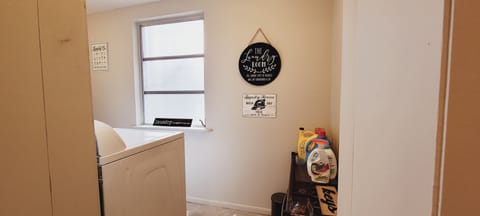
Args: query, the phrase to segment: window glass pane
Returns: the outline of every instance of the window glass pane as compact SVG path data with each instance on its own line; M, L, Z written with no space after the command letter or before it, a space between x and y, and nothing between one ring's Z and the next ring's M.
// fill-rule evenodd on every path
M148 26L142 27L142 41L143 57L156 57L180 55L199 54L204 54L204 43L203 20L192 21Z
M143 64L143 72L144 91L153 91L176 90L204 90L204 65L203 58L191 58L187 59L162 60L150 61L145 61Z
M145 123L152 124L155 118L193 118L192 126L200 126L201 124L199 120L205 121L204 110L204 94L148 94L144 96L144 107Z

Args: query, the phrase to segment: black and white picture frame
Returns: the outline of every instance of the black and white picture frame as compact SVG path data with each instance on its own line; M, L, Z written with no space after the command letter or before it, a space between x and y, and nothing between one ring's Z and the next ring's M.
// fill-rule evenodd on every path
M276 110L277 102L277 94L243 94L242 99L243 112L242 116L249 118L276 118L277 114Z

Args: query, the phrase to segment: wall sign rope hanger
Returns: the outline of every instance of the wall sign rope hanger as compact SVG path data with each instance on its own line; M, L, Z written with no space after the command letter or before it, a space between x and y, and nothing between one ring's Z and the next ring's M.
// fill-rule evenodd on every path
M250 41L248 46L244 49L240 56L239 61L239 70L244 80L253 85L260 86L268 84L276 79L280 71L281 65L281 61L280 56L278 52L271 44L270 40L266 36L261 28L259 28L254 35ZM261 33L267 42L253 42L259 33Z
M260 32L261 33L265 39L268 44L271 44L270 40L269 40L261 28L258 28L256 32L250 41L249 44L252 44L254 40L257 36Z

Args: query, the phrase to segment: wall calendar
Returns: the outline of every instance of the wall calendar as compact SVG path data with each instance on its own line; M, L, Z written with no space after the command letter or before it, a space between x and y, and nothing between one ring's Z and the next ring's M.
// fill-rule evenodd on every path
M91 66L93 71L108 71L108 44L106 43L93 43L90 45L91 59Z

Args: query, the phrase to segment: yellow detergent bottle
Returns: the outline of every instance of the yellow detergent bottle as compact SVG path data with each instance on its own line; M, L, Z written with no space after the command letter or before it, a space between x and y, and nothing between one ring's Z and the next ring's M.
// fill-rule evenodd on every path
M314 132L310 131L305 131L303 127L300 127L299 130L298 143L297 148L298 158L297 163L300 164L305 164L306 160L306 144L317 137L317 136Z

